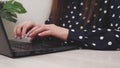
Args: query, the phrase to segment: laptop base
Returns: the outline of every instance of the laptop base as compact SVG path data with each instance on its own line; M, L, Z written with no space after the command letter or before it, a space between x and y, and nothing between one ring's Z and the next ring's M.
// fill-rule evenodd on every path
M38 44L35 43L31 44L33 43L19 42L11 40L10 42L13 43L10 45L14 47L11 47L13 51L12 50L13 56L13 58L23 57L35 55L39 55L52 53L66 51L75 49L79 49L78 46L74 45L66 45L60 42L57 43L52 41L46 41L42 43L36 43ZM25 45L22 45L23 44Z

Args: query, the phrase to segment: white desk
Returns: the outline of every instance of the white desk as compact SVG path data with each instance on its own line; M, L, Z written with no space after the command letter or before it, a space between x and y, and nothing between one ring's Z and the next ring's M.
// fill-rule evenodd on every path
M120 51L102 51L86 50L72 50L74 51L69 51L57 53L50 54L44 55L33 56L21 58L13 59L0 55L0 68L120 68Z

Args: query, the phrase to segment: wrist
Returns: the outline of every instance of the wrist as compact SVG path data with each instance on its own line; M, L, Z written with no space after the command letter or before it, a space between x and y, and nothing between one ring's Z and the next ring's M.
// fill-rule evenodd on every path
M68 36L69 30L67 28L59 27L58 26L58 31L56 28L56 32L58 33L54 33L53 31L53 36L55 36L61 39L66 41Z

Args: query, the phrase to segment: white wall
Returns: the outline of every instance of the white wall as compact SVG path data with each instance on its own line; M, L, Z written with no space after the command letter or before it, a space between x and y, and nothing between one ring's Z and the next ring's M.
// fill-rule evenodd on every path
M21 2L24 6L26 8L27 12L26 14L18 15L18 20L17 24L20 23L21 23L26 20L30 20L34 21L38 23L44 23L44 22L49 16L50 11L51 7L52 0L15 0ZM12 24L9 22L4 20L4 21L7 31L8 34L10 39L11 38L13 37L13 29L16 24ZM6 0L2 0L4 1Z
M18 22L21 22L25 20L32 20L36 22L42 23L48 18L50 10L51 5L51 1L53 0L16 0L22 3L27 10L28 12L27 13L23 15L19 15L19 19Z

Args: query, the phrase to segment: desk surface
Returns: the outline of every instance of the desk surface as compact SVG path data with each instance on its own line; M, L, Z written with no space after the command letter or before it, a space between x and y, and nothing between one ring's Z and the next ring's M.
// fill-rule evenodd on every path
M10 58L0 55L0 68L120 68L120 51L103 51L87 50L74 50L72 51L68 51L56 53L43 55L33 56L21 58L14 59Z

